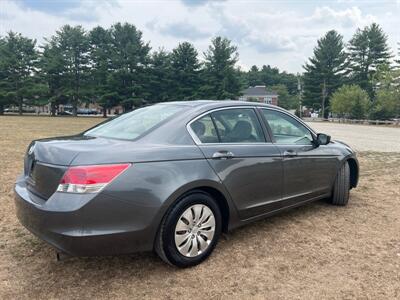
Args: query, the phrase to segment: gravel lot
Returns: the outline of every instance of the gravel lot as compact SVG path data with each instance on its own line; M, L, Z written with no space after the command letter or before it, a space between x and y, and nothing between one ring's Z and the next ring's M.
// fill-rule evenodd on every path
M318 132L326 133L331 135L333 139L340 140L347 143L353 147L358 151L367 151L390 152L400 152L400 127L373 126L369 125L364 125L344 124L324 122L310 122L307 124Z
M202 265L189 269L181 270L166 265L151 253L109 257L85 258L73 258L58 263L52 248L32 235L20 225L15 217L13 199L13 182L22 169L22 157L30 140L41 137L75 133L101 120L92 118L0 117L0 202L2 206L0 213L0 299L48 299L61 298L65 299L148 298L186 298L239 299L258 298L281 299L400 299L400 146L398 142L400 130L383 127L313 123L312 127L349 143L360 151L361 175L359 187L351 192L350 204L346 207L333 207L322 200L236 230L221 240L212 256Z

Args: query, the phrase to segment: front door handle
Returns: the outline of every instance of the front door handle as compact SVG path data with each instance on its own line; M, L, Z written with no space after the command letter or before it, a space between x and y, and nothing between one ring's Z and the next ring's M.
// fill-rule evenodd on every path
M215 152L212 156L213 159L229 159L234 157L234 155L231 151L227 151L223 150L224 151L219 151Z
M285 152L284 150L283 156L286 157L290 158L291 157L295 157L297 156L297 152L293 150L286 150Z

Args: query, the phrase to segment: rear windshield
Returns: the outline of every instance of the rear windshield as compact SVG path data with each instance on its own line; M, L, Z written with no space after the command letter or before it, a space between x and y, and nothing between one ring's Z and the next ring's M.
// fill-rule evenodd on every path
M107 122L85 132L85 135L121 139L135 139L159 124L163 121L182 110L183 110L184 106L178 105L155 105L137 109Z

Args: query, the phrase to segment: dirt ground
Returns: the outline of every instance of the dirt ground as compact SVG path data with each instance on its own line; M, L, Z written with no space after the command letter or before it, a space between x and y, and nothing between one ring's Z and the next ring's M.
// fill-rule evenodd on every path
M400 152L383 152L377 148L374 152L359 152L361 175L359 187L351 192L351 198L348 207L335 207L321 201L299 208L236 230L221 240L211 257L204 263L194 268L181 270L165 265L153 252L123 256L88 258L72 258L58 263L55 258L55 250L32 235L19 224L14 214L13 185L15 179L22 169L22 159L27 146L32 139L78 132L101 120L92 118L6 117L0 118L0 299L73 298L79 299L124 298L163 298L167 299L182 298L209 298L326 299L347 299L351 298L388 299L400 299ZM330 124L327 132L338 130L336 124ZM384 130L380 134L393 134ZM399 128L394 135L398 137L400 132Z

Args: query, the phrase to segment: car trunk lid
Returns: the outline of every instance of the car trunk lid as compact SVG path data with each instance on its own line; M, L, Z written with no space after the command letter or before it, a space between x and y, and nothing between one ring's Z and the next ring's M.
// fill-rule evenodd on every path
M109 145L113 141L90 137L79 135L81 136L74 136L51 138L39 140L32 142L27 151L24 162L24 173L26 180L27 187L31 192L45 200L47 200L56 191L61 179L75 157L82 151L88 148L95 149L102 146Z
M139 163L153 161L188 160L205 158L196 145L181 145L151 144L141 141L133 141L96 137L81 135L66 137L52 138L34 141L28 149L25 160L25 176L30 191L36 194L46 200L56 191L60 181L67 168L71 166L128 163Z

